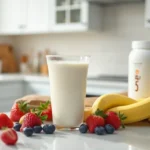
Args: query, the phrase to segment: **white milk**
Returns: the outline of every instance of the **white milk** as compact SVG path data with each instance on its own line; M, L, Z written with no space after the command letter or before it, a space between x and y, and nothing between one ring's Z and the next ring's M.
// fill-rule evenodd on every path
M79 125L82 121L83 120L84 108L84 99L86 95L86 80L88 68L88 63L77 62L53 61L48 61L49 72L50 80L50 87L51 99L53 115L53 123L57 125L57 126L70 127L75 127Z

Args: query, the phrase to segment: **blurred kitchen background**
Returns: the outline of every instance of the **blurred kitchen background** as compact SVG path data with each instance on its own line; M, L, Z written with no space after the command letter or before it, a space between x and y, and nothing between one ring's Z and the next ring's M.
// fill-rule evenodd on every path
M92 96L98 96L102 94L116 92L126 92L128 87L127 83L128 69L128 56L131 50L131 42L135 40L150 40L150 0L89 0L23 0L0 0L0 72L0 100L3 107L0 110L8 110L14 101L16 99L28 94L50 95L49 82L47 72L47 67L45 57L46 54L56 54L79 55L91 55L91 59L87 82L87 97Z

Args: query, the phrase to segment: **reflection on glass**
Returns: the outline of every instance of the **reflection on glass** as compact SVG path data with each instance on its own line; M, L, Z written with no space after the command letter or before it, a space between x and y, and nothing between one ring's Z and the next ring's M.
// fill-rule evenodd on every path
M76 10L71 10L71 17L70 15L71 19L70 17L70 22L80 22L80 9L74 9Z
M57 11L56 18L57 18L56 21L58 23L65 23L66 21L66 12L64 11Z
M56 3L57 6L65 6L66 4L66 0L57 0Z
M76 4L80 4L81 2L81 0L70 0L70 4L72 5Z

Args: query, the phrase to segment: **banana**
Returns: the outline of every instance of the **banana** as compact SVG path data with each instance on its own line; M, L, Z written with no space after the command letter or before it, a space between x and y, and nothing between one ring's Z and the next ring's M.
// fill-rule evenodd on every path
M106 95L101 96L98 98L96 100L93 104L92 109L92 114L96 112L97 109L101 109L100 110L106 111L111 108L118 106L120 106L132 104L137 102L136 100L129 98L126 96L118 94L104 94Z
M142 120L150 118L150 97L148 98L147 98L137 102L138 103L129 104L131 105L121 106L115 107L111 109L107 110L109 111L113 111L117 113L119 113L119 112L124 114L127 118L124 120L123 121L124 124L134 123L135 122L142 121Z

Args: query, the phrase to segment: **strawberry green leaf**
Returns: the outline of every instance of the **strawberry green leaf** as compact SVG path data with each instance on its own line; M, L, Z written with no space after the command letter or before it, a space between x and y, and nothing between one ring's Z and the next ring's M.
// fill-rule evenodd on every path
M29 110L28 103L26 102L20 101L22 102L19 102L17 103L20 110L25 113L28 112L29 112Z
M108 116L104 113L105 112L99 109L97 109L95 113L96 116L102 116L100 117L106 118Z
M49 105L50 105L50 101L49 100L44 103L40 103L40 106L36 108L32 109L32 112L36 114L37 116L41 118L42 122L43 121L47 120L48 116L46 115L42 115L42 112L48 109Z
M123 115L122 120L124 120L128 117L124 116Z
M124 115L124 114L120 112L119 111L118 116L120 119L122 128L125 128L125 126L123 122L121 122L127 118L128 117Z
M47 117L47 115L44 115L39 118L43 121L47 120L48 115Z

